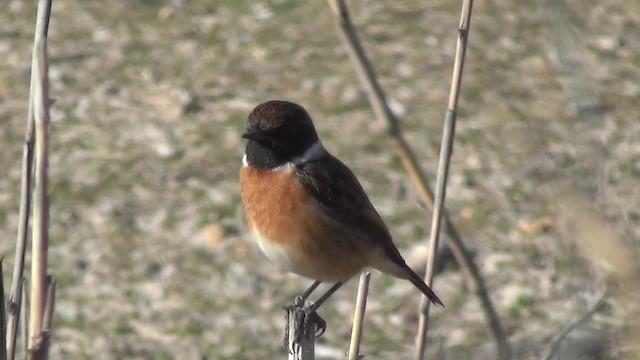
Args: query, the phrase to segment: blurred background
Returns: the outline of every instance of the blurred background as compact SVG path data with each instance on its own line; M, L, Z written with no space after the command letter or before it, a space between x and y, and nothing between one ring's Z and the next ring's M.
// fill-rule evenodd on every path
M406 256L418 267L431 222L391 145L384 124L376 122L336 30L333 16L326 2L268 1L54 1L49 31L50 91L52 99L50 186L51 202L50 265L58 281L52 359L284 359L282 344L284 313L279 308L304 290L311 281L286 274L259 252L243 226L237 177L244 144L240 137L248 112L267 99L288 99L307 107L327 149L347 163L357 175ZM447 201L454 222L474 253L517 359L537 358L568 319L585 312L591 299L607 287L606 306L566 338L559 357L619 359L638 357L638 247L640 243L640 20L637 1L540 1L478 0L474 6ZM448 94L461 1L391 1L350 1L353 19L407 137L428 174L435 174L442 122ZM19 177L26 118L31 50L36 9L34 1L5 1L0 4L0 252L7 270L12 268L19 199ZM429 352L442 348L448 359L495 359L493 339L475 296L469 292L455 263L436 276L435 289L448 307L434 309ZM374 273L368 303L362 352L372 359L409 359L412 353L420 294L408 283ZM347 346L357 281L352 281L319 311L328 322L327 333L316 342L317 359L343 359ZM5 271L5 285L10 283L10 271Z

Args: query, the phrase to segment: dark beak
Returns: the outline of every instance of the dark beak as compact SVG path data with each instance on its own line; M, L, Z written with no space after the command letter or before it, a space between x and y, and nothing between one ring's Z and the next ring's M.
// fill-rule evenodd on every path
M271 138L266 130L254 130L254 131L250 131L243 134L242 138L258 142L259 143L263 143L269 141L270 141Z

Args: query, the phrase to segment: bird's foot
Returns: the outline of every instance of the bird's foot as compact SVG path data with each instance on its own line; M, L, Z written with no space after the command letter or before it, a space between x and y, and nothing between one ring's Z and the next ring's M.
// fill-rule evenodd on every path
M312 329L312 333L308 334L305 333L309 338L314 337L318 337L324 334L326 327L326 322L323 318L318 315L317 311L315 304L310 304L302 309L303 315L303 323L302 327L304 331L308 330L310 325L313 325Z
M282 307L286 312L286 317L285 336L283 340L285 347L289 353L294 354L299 346L303 336L305 336L309 339L320 336L326 331L326 321L316 313L316 305L312 303L305 306L304 301L301 297L297 297L293 303ZM310 329L314 330L308 331Z

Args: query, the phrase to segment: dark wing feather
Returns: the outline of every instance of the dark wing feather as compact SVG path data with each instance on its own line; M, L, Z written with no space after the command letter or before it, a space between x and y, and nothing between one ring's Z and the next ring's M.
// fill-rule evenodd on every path
M367 245L380 246L388 258L403 269L408 279L419 289L435 304L443 305L439 298L405 262L392 240L390 232L368 198L360 183L350 169L339 160L328 153L319 158L308 161L297 166L297 177L306 189L313 195L315 199L327 209L326 213L338 223L355 231L360 231L363 236L357 236L347 241L368 241L370 244L354 244L354 250Z
M371 203L359 182L351 170L338 159L327 153L320 158L308 161L302 164L298 165L297 172L298 179L320 204L327 208L327 213L336 221L343 224L351 229L357 229L363 233L363 238L381 247L393 261L401 265L405 264L399 252L393 243L389 231L381 218Z

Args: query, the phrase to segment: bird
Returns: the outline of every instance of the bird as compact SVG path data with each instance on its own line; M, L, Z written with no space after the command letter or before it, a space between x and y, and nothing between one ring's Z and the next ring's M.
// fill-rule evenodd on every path
M395 277L408 280L434 304L444 305L435 293L406 263L393 241L390 232L352 171L324 148L309 114L304 107L292 102L280 100L270 100L257 106L248 115L245 133L241 136L248 141L243 157L239 176L241 197L247 226L262 251L270 260L283 265L289 271L315 281L296 302L303 302L321 282L336 284L305 313L315 317L323 331L326 324L314 311L347 280L367 268L373 268Z

